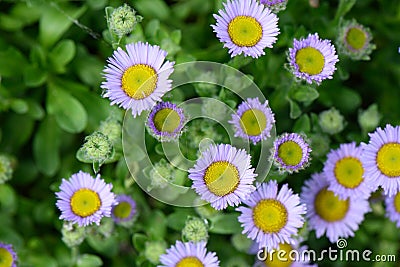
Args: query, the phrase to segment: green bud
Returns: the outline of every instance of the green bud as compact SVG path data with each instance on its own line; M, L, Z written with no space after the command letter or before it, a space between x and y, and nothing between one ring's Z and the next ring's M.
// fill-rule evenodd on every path
M122 127L121 122L115 119L109 118L104 121L102 121L98 130L100 132L108 137L108 138L114 145L121 142Z
M105 238L106 238L110 237L114 230L114 226L115 227L113 219L109 217L106 217L102 219L100 225L96 225L92 226L96 229L96 232L100 234Z
M5 155L1 154L0 154L0 184L2 184L6 182L12 178L13 171L11 158Z
M186 242L190 241L193 242L207 241L209 236L208 235L208 224L207 220L189 216L186 221L185 224L184 228L182 230L182 239Z
M226 104L222 103L224 102L209 101L205 101L202 105L202 111L203 115L207 117L217 121L218 122L219 122L223 121L226 116L227 112L227 109ZM216 122L215 121L211 121L214 122Z
M109 22L110 30L120 37L130 34L133 30L135 26L138 22L141 22L142 18L141 16L137 16L135 15L136 11L128 5L125 3L124 5L119 7L115 9L114 10L111 14Z
M76 224L74 224L70 222L64 222L64 223L61 230L62 236L62 240L67 246L71 248L77 246L79 246L84 240L86 236L86 231L85 227L80 227Z
M169 163L164 159L161 159L159 162L155 163L152 169L149 174L151 182L150 187L149 185L148 190L150 190L154 188L164 188L169 182L173 182L175 178L176 173L176 169Z
M326 155L330 149L330 138L327 136L323 134L312 134L311 136L310 134L311 144L312 149L311 153L314 158L317 158L322 157Z
M145 256L147 260L154 264L158 264L160 262L159 260L160 256L166 252L167 246L166 242L164 241L149 241L145 243L144 257Z
M98 131L97 131L92 134L86 137L83 145L80 150L82 156L84 160L92 162L103 163L112 156L113 146L111 142L106 135Z
M383 116L379 113L377 104L372 104L365 110L364 111L360 110L358 114L358 122L360 126L364 132L369 132L374 130L379 124L382 117Z
M331 109L324 111L319 114L319 124L323 132L327 133L332 135L340 132L344 129L345 123L344 118L340 113L338 110L333 107Z
M208 97L216 95L218 91L218 88L216 84L217 82L217 77L215 73L211 72L202 72L196 79L197 81L201 81L199 83L195 83L195 89L197 93L199 96Z
M238 234L234 234L231 238L231 241L234 248L240 252L248 253L253 243L253 241L247 237L247 236L240 233L236 233Z

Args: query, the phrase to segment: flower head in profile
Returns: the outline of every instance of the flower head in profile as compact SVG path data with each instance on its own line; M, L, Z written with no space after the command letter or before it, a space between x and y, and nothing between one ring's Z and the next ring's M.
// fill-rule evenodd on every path
M104 70L104 76L106 79L101 86L105 91L104 96L110 99L112 105L117 104L126 110L130 109L134 117L140 115L142 111L151 109L157 101L161 101L161 97L167 92L171 90L171 80L167 80L173 71L173 62L168 61L164 62L167 52L161 49L157 46L150 45L147 43L138 42L126 45L126 52L120 48L113 52L113 56L107 59L108 63Z
M268 106L268 101L266 100L263 105L258 98L249 98L240 104L236 113L232 114L232 119L228 122L232 124L235 130L235 137L240 137L245 139L249 139L254 144L261 141L271 137L271 131L275 122L274 115L271 110Z
M206 242L203 241L195 243L191 242L185 242L177 241L176 244L167 249L166 253L160 256L160 261L162 265L158 265L158 267L206 267L219 267L219 261L217 256L215 252L207 252L206 246Z
M17 267L17 265L16 263L18 258L14 250L13 249L12 245L0 242L0 266L3 267Z
M267 8L255 0L228 0L224 5L224 9L220 10L218 15L214 14L216 21L216 25L211 25L220 41L228 48L232 57L242 54L256 58L265 54L264 49L267 47L271 48L278 38L275 37L279 34L278 21L278 17Z
M186 120L183 109L172 103L168 102L160 102L152 109L148 117L146 125L148 130L154 137L160 141L170 141L177 140L181 134Z
M285 10L288 0L260 0L260 3L263 4L271 10L272 12L277 13L280 11Z
M361 147L357 147L355 142L345 144L341 144L338 149L333 149L328 153L326 162L325 162L323 171L326 178L330 185L329 185L328 189L335 193L341 199L347 199L348 197L367 198L370 196L372 189L366 182L364 178L364 169L361 162L362 152Z
M199 194L201 198L209 202L213 208L219 210L224 209L228 206L236 206L241 203L243 199L247 198L255 188L252 183L257 175L251 165L250 156L245 150L236 148L228 144L221 144L217 145L211 145L203 151L200 157L197 161L194 167L188 170L189 174L189 179L193 180L192 188Z
M116 203L115 199L115 195L111 192L112 184L106 184L104 180L100 178L99 174L95 179L89 174L81 171L79 173L73 174L69 180L63 179L60 188L61 191L56 193L57 199L56 205L61 212L60 219L76 223L80 226L86 226L95 223L99 225L102 218L111 216L111 212L112 206Z
M260 248L265 248L269 251L273 249L277 249L281 243L287 243L291 244L295 241L292 236L297 234L299 228L303 227L304 221L303 215L306 211L305 205L300 203L300 199L298 195L293 193L286 183L278 191L278 185L276 181L272 180L267 183L263 183L251 194L249 198L243 201L248 207L240 206L236 210L242 213L238 219L244 229L243 232L251 239L256 241Z
M290 173L297 172L307 167L309 163L310 159L310 155L311 149L308 143L305 138L301 135L296 133L284 133L275 140L272 155L274 164L278 167L281 172L286 172Z
M297 77L304 80L310 84L314 81L318 86L324 79L332 79L332 76L336 69L335 65L339 60L334 46L332 45L330 40L320 39L317 33L313 34L309 34L307 38L301 38L300 40L294 39L293 48L289 48L288 59L292 73Z
M368 60L371 58L369 56L376 47L375 44L371 43L372 39L372 34L369 28L362 25L353 19L354 20L343 20L341 23L338 36L336 43L337 43L339 52L344 54L354 60Z
M307 206L307 212L306 216L308 220L308 225L311 230L315 230L317 238L319 238L325 234L332 243L336 242L340 238L346 238L354 235L354 233L359 227L364 218L365 213L369 212L370 208L368 200L363 198L350 197L346 199L341 199L328 189L329 183L323 173L317 173L312 175L311 179L307 180L304 185L300 196L303 204L304 202Z
M386 217L390 219L392 222L396 223L396 225L399 229L400 227L400 191L394 195L389 197L390 196L385 196Z
M111 213L111 216L116 223L121 223L128 222L132 221L132 220L135 215L137 211L136 206L136 202L130 196L121 194L123 195L117 195L116 197L116 201L118 204L113 205Z
M368 184L375 189L380 186L384 189L384 193L390 196L397 194L400 190L400 127L396 126L394 127L388 124L384 129L379 127L374 132L369 134L370 139L368 144L362 143L363 152L362 161L365 172L364 176Z

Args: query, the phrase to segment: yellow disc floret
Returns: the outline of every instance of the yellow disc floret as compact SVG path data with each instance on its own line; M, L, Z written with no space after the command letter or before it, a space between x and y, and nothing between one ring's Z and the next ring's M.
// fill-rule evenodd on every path
M226 161L219 161L211 163L205 172L204 179L205 183L210 191L214 194L218 196L224 196L231 193L236 189L239 184L240 179L238 170L234 165Z
M138 64L132 66L125 70L123 74L121 83L123 91L130 97L139 100L147 97L155 91L157 84L157 75L155 70L150 66L142 64Z
M70 205L73 213L81 217L86 217L92 215L100 209L101 204L101 200L97 192L94 191L86 188L84 188L77 190L72 196L70 201Z
M323 69L325 64L325 60L323 54L317 49L313 47L306 47L298 50L295 57L295 61L299 68L299 71L311 75L316 75L322 72Z
M377 154L376 160L378 168L383 174L389 177L396 177L400 176L400 144L398 143L387 143L382 146L379 150Z
M347 188L356 188L363 180L363 176L364 170L362 164L359 159L352 157L346 157L337 161L335 165L334 170L335 177L339 184Z
M260 41L262 37L263 31L261 24L254 18L249 16L238 16L231 20L228 26L228 33L233 43L241 47L252 47L256 45Z
M255 109L249 109L242 114L240 122L241 126L243 130L247 135L254 136L260 135L262 131L266 128L267 124L267 119L265 115L261 110Z
M263 199L258 202L256 206L254 206L253 211L253 219L255 226L262 230L265 233L278 233L286 224L288 220L288 213L286 208L280 201L273 199Z
M341 200L331 191L326 188L322 188L318 193L315 198L314 205L316 213L324 220L329 222L333 222L342 220L346 215L349 209L349 200Z

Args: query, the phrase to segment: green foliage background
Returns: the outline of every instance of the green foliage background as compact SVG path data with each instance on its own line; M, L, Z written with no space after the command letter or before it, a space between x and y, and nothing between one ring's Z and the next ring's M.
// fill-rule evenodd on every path
M113 183L115 192L129 192L137 202L140 213L133 229L115 228L112 235L106 238L94 231L79 248L79 254L75 255L61 240L59 213L55 206L55 194L62 179L80 170L93 173L92 166L77 159L76 154L86 136L92 133L116 109L109 105L109 100L101 97L102 70L113 50L104 11L106 6L117 7L124 2L111 0L63 1L28 0L26 1L0 1L0 153L9 155L13 160L13 178L8 183L0 185L0 241L13 244L19 256L19 266L72 266L76 255L79 259L76 266L152 266L142 254L147 240L166 240L170 244L181 238L180 232L188 215L196 216L194 209L167 206L147 196L133 181L121 154L112 162L101 167L102 177ZM227 63L252 77L269 101L276 116L277 133L294 131L308 134L320 133L317 114L331 107L337 108L344 116L347 123L343 132L330 137L331 148L336 148L340 143L368 141L367 133L358 124L358 112L376 103L382 116L381 124L400 125L400 57L398 50L400 43L400 2L396 0L347 0L335 1L321 0L319 8L312 8L306 0L290 0L286 10L278 14L280 34L274 48L266 50L266 55L256 60L240 57L232 60L209 26L216 22L212 16L222 5L220 0L133 0L128 2L144 19L126 39L126 43L140 40L159 45L169 52L168 58L178 63L195 60L200 60ZM342 17L355 20L371 28L377 49L372 53L370 61L353 61L341 56L333 80L324 81L318 88L308 87L299 89L290 85L291 75L283 66L287 63L286 52L294 39L318 32L320 37L335 40L338 22ZM399 258L400 230L384 216L384 208L379 195L370 201L374 212L369 213L354 238L348 238L349 248L370 249L376 254L395 254ZM222 266L229 266L229 260L241 258L250 266L254 262L254 258L236 250L231 241L232 235L242 230L231 209L212 220L208 249L217 252ZM305 179L322 168L325 156L314 157L311 167L298 174L284 177L271 173L270 177L287 181L298 193ZM330 245L326 238L317 239L312 231L306 242L311 249L322 250ZM319 266L389 266L390 263L321 262ZM158 158L153 139L149 149L151 158ZM183 94L175 96L177 101L191 97Z

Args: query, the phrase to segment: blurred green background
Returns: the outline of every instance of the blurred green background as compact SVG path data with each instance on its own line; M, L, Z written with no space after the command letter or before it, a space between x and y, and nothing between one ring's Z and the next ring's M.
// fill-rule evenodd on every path
M0 154L6 155L12 160L13 178L0 186L0 241L12 244L19 255L19 267L38 266L74 266L74 256L78 257L77 266L153 266L145 252L146 242L164 240L168 246L181 238L181 230L188 215L199 216L194 209L168 206L147 196L132 180L121 151L121 147L116 147L116 156L101 168L102 178L114 184L114 192L131 194L138 204L139 215L133 227L129 229L117 226L91 227L87 238L79 247L78 255L64 244L61 233L62 223L55 205L55 194L62 179L80 170L93 173L92 165L78 160L76 154L86 137L98 129L102 121L121 112L101 96L102 71L113 50L107 25L105 10L106 6L117 7L126 2L134 8L144 19L123 42L128 43L140 40L159 45L169 52L168 59L177 63L198 60L228 63L251 77L269 100L276 117L277 132L304 132L312 139L322 135L326 138L314 148L312 166L298 174L285 177L271 171L270 178L288 182L298 194L303 181L322 168L327 150L349 141L368 142L367 129L359 124L359 113L376 103L381 117L379 125L400 123L400 13L400 0L320 1L319 7L313 9L306 0L289 0L287 9L278 13L281 32L273 49L266 49L266 55L256 60L241 57L232 60L209 26L215 23L213 16L222 6L221 0L154 0L110 1L104 0L66 1L28 0L24 1L0 1ZM295 38L305 37L309 33L318 32L321 38L335 40L340 18L354 19L371 29L377 49L372 52L370 61L353 61L340 55L334 79L324 81L321 86L308 88L306 93L295 92L299 89L291 86L291 74L285 68L287 51ZM348 239L349 249L370 249L376 254L395 254L399 258L400 230L385 217L381 196L371 198L372 210L353 237ZM210 220L211 225L208 249L217 252L222 266L252 266L254 257L245 253L232 238L238 238L241 228L231 208ZM336 135L323 135L318 122L318 114L334 106L345 117L345 129ZM397 266L392 263L340 262L318 262L319 266ZM330 245L326 238L316 239L314 233L304 232L308 246L319 251ZM150 138L147 151L155 161L163 157L157 150L157 142ZM216 91L224 102L234 105L239 101L233 96L221 96L221 87ZM193 95L178 92L169 97L176 101L188 99Z

